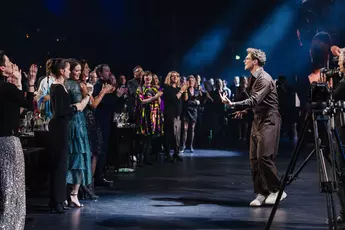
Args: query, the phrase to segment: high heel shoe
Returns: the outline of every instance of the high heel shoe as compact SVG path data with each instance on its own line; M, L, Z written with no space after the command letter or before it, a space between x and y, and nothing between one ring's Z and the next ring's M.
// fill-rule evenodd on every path
M80 208L84 206L83 204L78 205L74 202L73 202L71 198L69 198L69 202L67 203L69 203L69 207L74 208ZM70 196L76 196L77 198L78 194L70 194Z
M62 203L50 203L49 206L50 213L60 214L64 214L65 212L65 211L64 207Z

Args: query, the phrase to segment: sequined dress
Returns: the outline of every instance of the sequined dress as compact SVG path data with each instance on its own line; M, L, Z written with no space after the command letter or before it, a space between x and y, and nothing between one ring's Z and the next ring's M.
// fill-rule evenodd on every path
M33 109L33 94L29 92L26 99L22 91L18 90L16 86L5 81L4 77L0 75L0 230L24 230L26 210L25 189L25 170L23 149L19 138L15 136L18 134L20 120L20 107L30 108Z
M92 180L91 159L91 153L90 146L84 112L77 111L79 112L74 113L72 118L69 124L69 136L68 147L69 145L68 161L67 184L78 184L87 185L91 184ZM80 84L76 81L70 79L66 81L65 85L70 97L71 103L72 104L78 103L82 101L82 96Z
M83 110L86 119L86 123L88 135L90 143L90 147L92 155L93 156L98 156L103 153L102 152L102 148L103 140L102 134L99 123L98 122L95 117L94 112L90 105L89 105Z
M156 95L158 91L155 87L146 86L142 86L137 89L137 95L139 102L137 106L139 123L140 124L139 128L138 133L144 136L159 136L163 135L163 125L162 118L163 120L162 114L160 109L160 105L158 99L150 103L144 104L140 103L145 99L148 99Z

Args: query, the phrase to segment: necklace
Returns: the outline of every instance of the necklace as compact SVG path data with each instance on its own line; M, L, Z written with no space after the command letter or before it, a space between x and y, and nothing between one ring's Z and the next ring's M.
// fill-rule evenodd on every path
M58 84L63 86L64 90L68 93L67 89L66 89L64 84L60 81L56 79L55 80L53 84Z

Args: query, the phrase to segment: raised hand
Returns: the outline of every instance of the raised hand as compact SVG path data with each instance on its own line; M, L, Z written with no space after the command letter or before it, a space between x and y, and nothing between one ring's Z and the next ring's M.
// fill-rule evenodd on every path
M341 49L337 46L332 46L331 49L332 54L335 56L339 57L341 52Z
M37 77L38 69L37 65L33 64L30 67L29 71L29 75L27 76L29 81L30 85L34 85Z
M21 70L19 68L16 64L13 64L12 69L13 67L13 71L12 74L13 72L13 77L17 80L17 84L21 84L22 78Z

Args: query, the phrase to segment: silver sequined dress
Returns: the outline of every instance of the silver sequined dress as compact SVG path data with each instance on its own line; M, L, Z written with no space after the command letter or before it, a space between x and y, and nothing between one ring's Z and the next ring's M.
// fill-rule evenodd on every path
M0 156L1 154L0 166L0 230L24 230L26 209L25 190L25 182L24 157L21 143L19 138L14 136L9 136L7 137L0 137Z

